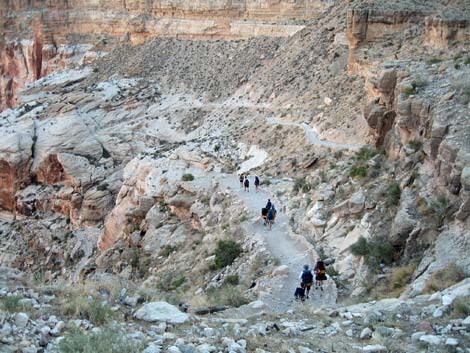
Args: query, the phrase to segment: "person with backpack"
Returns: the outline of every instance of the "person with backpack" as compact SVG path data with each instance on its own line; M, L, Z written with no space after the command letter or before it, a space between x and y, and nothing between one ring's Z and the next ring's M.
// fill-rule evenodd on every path
M314 268L315 276L315 289L318 289L318 286L323 292L323 286L322 288L323 281L327 280L326 274L326 270L324 262L319 258L318 257L316 264Z
M249 192L249 182L248 177L245 176L244 183L244 190Z
M302 284L306 291L306 296L307 300L309 298L309 294L311 287L313 284L313 275L307 264L303 265L303 270L300 275L299 278L300 279Z
M240 173L239 180L240 184L240 188L243 188L244 184L244 177L243 172L241 175Z
M272 205L272 204L270 199L268 199L268 201L265 207L268 211L271 207Z
M255 176L254 183L256 192L260 191L259 190L260 182L260 180L258 176Z
M305 301L305 287L303 283L301 282L299 287L297 287L294 293L294 297L297 299L300 299L302 302Z
M267 217L267 225L269 226L269 230L273 229L272 228L272 225L274 221L275 214L273 209L272 207L268 210Z
M261 215L263 219L263 225L266 226L267 224L267 219L268 209L264 208L263 208L261 210Z
M277 210L275 208L274 204L272 204L271 207L271 209L273 213L273 218L272 222L273 224L276 218L277 212Z

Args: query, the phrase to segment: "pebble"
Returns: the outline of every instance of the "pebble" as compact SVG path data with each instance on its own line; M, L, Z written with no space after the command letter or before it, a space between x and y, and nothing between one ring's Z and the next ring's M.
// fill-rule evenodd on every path
M360 334L360 338L361 340L370 339L372 337L373 331L368 327L367 327L363 329Z
M20 328L22 328L26 327L27 323L28 323L29 317L27 314L23 313L17 313L15 317L15 325Z

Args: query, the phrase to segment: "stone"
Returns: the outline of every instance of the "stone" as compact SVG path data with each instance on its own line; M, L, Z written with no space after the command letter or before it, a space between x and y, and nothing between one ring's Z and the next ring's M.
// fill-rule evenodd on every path
M181 353L181 351L178 347L174 346L169 346L171 347L168 347L166 351L169 353Z
M462 325L469 326L470 326L470 316L468 316L462 321Z
M63 321L59 321L55 326L50 332L51 335L55 337L59 336L61 334L65 327L65 323Z
M380 345L367 345L362 348L362 351L365 353L373 353L386 352L387 350L388 349L384 346Z
M458 346L459 342L457 339L453 338L447 338L445 342L445 345L450 346L454 346L452 347Z
M28 324L29 318L29 317L27 314L23 313L17 313L15 316L15 325L20 328L24 328Z
M361 331L360 336L359 336L361 340L371 339L373 332L368 326Z
M426 332L420 331L418 332L416 332L411 335L412 342L413 341L419 341L420 337L426 335Z
M349 200L349 212L352 214L357 214L361 212L364 208L365 200L365 196L362 191L359 191L352 195L352 196Z
M151 343L141 352L144 353L160 353L162 351L160 346L156 344L152 343Z
M353 337L354 335L354 333L352 329L349 329L345 332L348 337Z
M260 309L264 307L265 305L265 303L263 301L259 300L255 301L254 301L248 304L251 308L256 309Z
M434 335L424 335L419 338L420 343L421 342L424 342L430 345L438 345L442 343L442 339L438 336Z
M288 275L290 272L289 267L286 265L281 265L277 267L273 270L273 276L279 276Z
M433 316L435 318L439 318L443 316L443 311L439 308L437 308L433 313L432 317Z
M314 351L307 347L302 346L298 346L298 349L299 353L313 353Z
M444 294L442 297L442 304L446 307L452 304L455 298L455 296L451 294Z
M133 316L138 319L149 322L155 322L159 321L174 324L181 324L189 320L189 316L188 315L178 310L178 308L166 302L150 302L141 307Z

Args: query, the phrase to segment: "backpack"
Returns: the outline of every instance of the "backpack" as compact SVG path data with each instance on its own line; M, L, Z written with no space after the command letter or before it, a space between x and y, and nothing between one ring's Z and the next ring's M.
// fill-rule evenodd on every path
M267 217L269 220L273 220L274 218L274 213L271 207L268 211L267 216Z
M244 184L245 187L249 187L249 180L247 179L245 179Z
M313 275L311 271L309 270L304 270L301 277L303 283L308 284L313 283Z
M260 183L260 181L258 177L255 177L255 185L259 185Z

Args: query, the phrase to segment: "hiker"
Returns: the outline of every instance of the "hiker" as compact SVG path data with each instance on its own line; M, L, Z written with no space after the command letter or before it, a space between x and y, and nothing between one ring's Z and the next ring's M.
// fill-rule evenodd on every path
M261 211L261 215L263 219L263 225L266 226L267 224L267 219L268 209L266 208L262 208Z
M256 192L260 191L259 190L260 180L258 176L255 176L254 183Z
M273 219L272 222L273 220L273 224L276 218L277 213L277 209L276 211L274 204L272 204L271 207L271 209L273 213Z
M305 300L305 287L303 283L301 282L299 287L297 287L294 293L294 297L297 299L301 299L299 300L303 301Z
M323 281L327 280L326 274L326 270L324 262L319 258L318 258L314 269L315 275L315 289L318 289L319 286L322 292L324 290L323 289L322 285Z
M274 221L275 214L275 210L272 209L274 208L269 208L267 214L267 223L269 227L269 231L270 230L272 229L272 225Z
M302 284L306 291L306 296L307 300L309 298L309 294L311 287L313 284L313 275L307 264L303 265L303 270L300 275L299 278L300 279Z
M244 190L249 192L249 182L248 177L245 176L244 183Z
M240 188L243 188L244 184L244 176L243 174L244 173L240 174L239 178L240 184Z
M268 211L271 207L272 205L272 204L270 199L268 199L268 201L265 207Z

